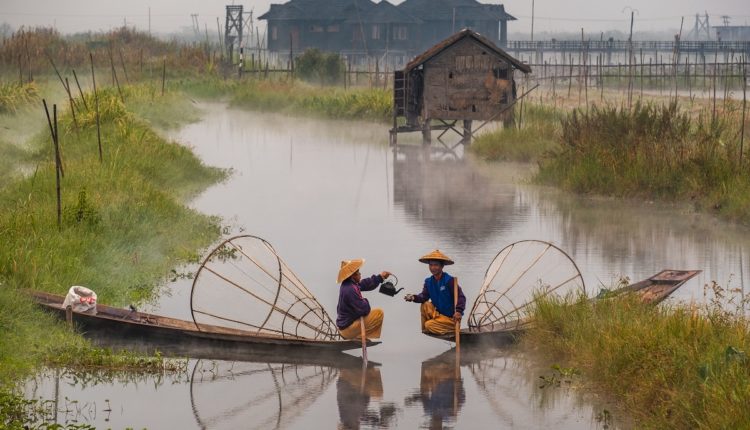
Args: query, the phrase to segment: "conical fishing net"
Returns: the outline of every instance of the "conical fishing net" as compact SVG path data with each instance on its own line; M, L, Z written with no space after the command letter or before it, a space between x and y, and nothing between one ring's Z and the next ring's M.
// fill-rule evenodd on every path
M511 244L500 251L487 269L481 290L473 305L468 322L470 328L496 330L519 328L527 322L529 308L535 299L551 295L563 296L575 292L585 293L584 281L574 261L562 250L547 242L532 240L526 240Z
M191 310L194 321L199 330L205 330L207 325L243 330L259 335L286 338L324 340L341 340L335 324L323 308L267 241L255 236L243 235L228 239L215 248L208 256L196 274L191 293Z

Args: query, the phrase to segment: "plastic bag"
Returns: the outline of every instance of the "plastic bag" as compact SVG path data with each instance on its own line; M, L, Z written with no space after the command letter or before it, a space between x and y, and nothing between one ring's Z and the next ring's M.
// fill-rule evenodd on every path
M97 294L92 290L82 286L72 286L69 290L63 303L63 308L67 308L67 306L72 306L72 310L75 312L84 313L96 313Z

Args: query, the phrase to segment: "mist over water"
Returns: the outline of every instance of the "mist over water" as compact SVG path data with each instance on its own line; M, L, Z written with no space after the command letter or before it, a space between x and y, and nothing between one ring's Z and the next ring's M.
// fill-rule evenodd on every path
M172 137L190 147L209 165L233 169L230 179L207 190L189 204L198 211L221 216L234 233L244 232L266 238L334 319L338 294L336 276L341 259L364 258L363 276L386 270L395 273L405 291L393 298L372 291L364 293L372 305L385 311L382 344L368 350L369 360L381 365L363 371L354 352L328 360L305 357L253 357L251 361L192 359L183 378L168 382L157 378L137 383L108 383L88 385L57 375L40 375L28 388L46 398L63 396L96 404L97 416L81 419L102 426L206 428L357 428L441 428L437 425L459 428L601 428L603 410L613 409L568 386L539 388L539 376L551 374L549 360L512 347L464 354L458 371L450 344L420 334L418 305L403 302L403 293L418 293L429 270L416 259L437 247L457 262L446 271L458 277L470 306L477 294L487 267L499 250L517 240L538 239L552 242L570 254L581 271L590 294L626 275L635 282L665 269L701 269L705 271L676 292L673 300L703 300L703 284L713 281L743 289L749 232L682 206L566 195L558 190L526 184L530 166L507 164L484 165L465 157L426 155L418 148L394 151L388 147L387 125L294 118L281 115L231 110L220 104L206 104L204 119L175 133ZM163 296L146 311L190 320L190 279L165 284ZM114 405L106 422L101 412L104 398Z

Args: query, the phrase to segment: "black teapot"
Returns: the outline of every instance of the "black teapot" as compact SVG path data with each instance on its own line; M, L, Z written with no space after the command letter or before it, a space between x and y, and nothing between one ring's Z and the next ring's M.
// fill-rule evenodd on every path
M380 285L379 292L392 297L399 293L403 288L396 290L396 286L398 283L398 279L395 275L391 274L391 276L395 279L395 283L390 281L384 282Z

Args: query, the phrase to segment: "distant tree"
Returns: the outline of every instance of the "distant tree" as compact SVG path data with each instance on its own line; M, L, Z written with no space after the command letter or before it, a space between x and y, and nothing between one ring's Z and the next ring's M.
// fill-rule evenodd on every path
M6 22L3 22L0 26L0 37L3 41L4 40L8 38L13 34L14 30L12 26Z
M307 49L307 50L295 59L295 65L297 76L306 81L314 83L327 84L334 84L342 82L346 71L346 67L343 58L338 54L324 52L316 48Z

